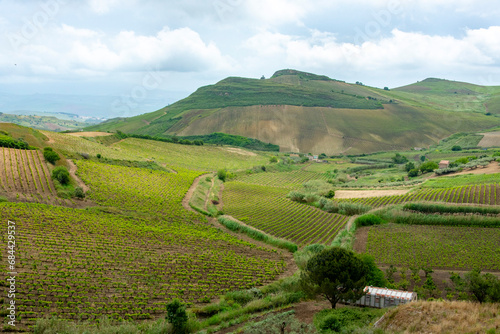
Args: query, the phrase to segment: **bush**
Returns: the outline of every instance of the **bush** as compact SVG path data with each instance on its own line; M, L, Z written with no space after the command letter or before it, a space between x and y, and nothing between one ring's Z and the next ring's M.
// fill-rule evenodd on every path
M272 156L271 158L270 156L270 163L277 163L278 161L277 157L276 156Z
M319 196L314 194L307 194L304 198L305 202L310 204L311 203L317 202L319 200Z
M451 149L453 151L461 151L462 149L462 147L458 145L454 145Z
M65 185L69 183L70 179L70 175L67 169L63 166L59 166L54 169L52 173L52 178L58 181L61 185Z
M58 154L52 150L53 149L49 147L45 147L43 153L45 160L52 164L55 164L56 161L60 160L60 158Z
M381 218L380 217L373 214L367 214L356 218L355 223L357 227L368 226L377 225L385 223L385 221Z
M409 177L417 177L419 173L419 170L417 169L413 169L409 171L408 174Z
M218 171L217 176L222 182L225 182L227 177L227 171L223 169L222 169Z
M174 300L166 305L167 313L166 318L168 322L172 324L174 334L175 333L182 334L186 333L186 326L188 319L187 313L186 312L185 307L178 299L174 299Z
M81 199L85 198L85 193L81 187L76 187L74 192L74 196L77 198Z
M306 195L303 193L296 191L292 191L286 196L289 198L293 201L300 202L305 202L305 199L304 199Z
M422 173L431 172L439 168L438 164L436 162L432 161L429 161L424 163L420 166L420 170Z
M338 211L340 214L352 216L351 215L363 214L371 209L371 207L360 203L342 202L341 201L338 205L339 210Z
M327 194L323 197L329 198L327 199L331 199L334 198L335 194L335 191L333 190L329 190Z

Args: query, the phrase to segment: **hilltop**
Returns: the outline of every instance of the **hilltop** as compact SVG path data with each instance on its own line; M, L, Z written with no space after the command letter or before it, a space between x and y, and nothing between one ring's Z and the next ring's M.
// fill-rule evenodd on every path
M365 86L360 82L351 84L320 75L293 70L279 70L269 79L256 79L229 77L213 85L202 87L186 98L154 112L134 117L113 119L88 129L94 131L121 131L128 133L157 136L183 136L206 135L217 132L253 138L280 146L280 151L287 151L335 154L355 154L429 146L457 132L474 132L500 125L500 121L497 117L500 113L500 87L488 87L438 79L427 79L421 82L391 90Z

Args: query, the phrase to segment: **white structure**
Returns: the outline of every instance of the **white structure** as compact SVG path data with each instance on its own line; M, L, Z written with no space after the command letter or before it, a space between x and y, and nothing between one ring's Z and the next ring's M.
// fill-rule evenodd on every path
M413 292L397 290L368 286L363 290L367 293L363 297L354 304L361 306L365 306L377 308L381 308L393 306L396 306L400 304L405 304L417 300L417 294Z

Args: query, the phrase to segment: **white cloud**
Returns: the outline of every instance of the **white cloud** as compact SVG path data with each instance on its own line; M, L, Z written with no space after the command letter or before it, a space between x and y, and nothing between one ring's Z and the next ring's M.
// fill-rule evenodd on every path
M92 10L93 11L98 14L105 14L109 12L113 7L120 3L120 1L118 0L89 0L89 5Z

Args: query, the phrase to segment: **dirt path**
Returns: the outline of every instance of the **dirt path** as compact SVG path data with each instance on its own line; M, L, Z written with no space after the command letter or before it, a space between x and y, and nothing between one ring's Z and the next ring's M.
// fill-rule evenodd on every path
M68 135L79 137L92 137L109 136L114 135L114 133L100 132L76 132L74 133L68 133Z
M189 203L193 195L195 190L198 185L201 178L205 176L206 175L201 175L194 180L193 183L186 194L182 201L182 204L185 209L192 212L199 213L190 206Z
M211 182L211 186L207 192L206 197L206 199L204 205L204 210L207 211L207 208L210 197L210 195L215 183L214 180L214 179L212 176Z
M411 189L405 189L401 190L359 190L361 191L355 190L335 190L335 199L344 199L359 198L378 197L398 195L403 195L409 192Z
M77 183L79 187L80 187L86 192L90 190L88 186L76 175L77 167L72 160L68 159L67 158L67 163L69 166L70 167L69 172L70 174Z

